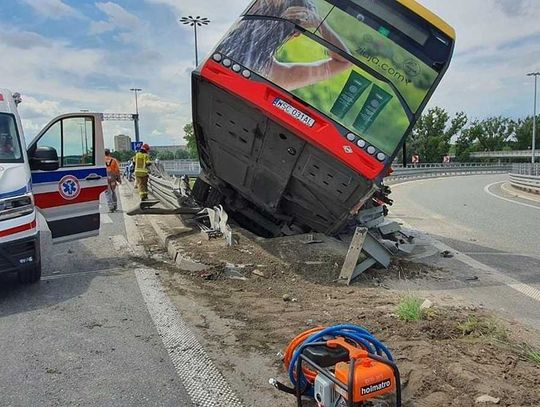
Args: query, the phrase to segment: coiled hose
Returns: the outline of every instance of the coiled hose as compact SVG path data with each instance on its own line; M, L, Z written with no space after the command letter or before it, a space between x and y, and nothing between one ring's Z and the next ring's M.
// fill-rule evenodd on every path
M394 362L393 356L383 343L382 343L366 329L355 325L337 325L329 328L319 327L303 332L292 340L285 351L284 360L284 365L288 372L289 378L293 385L297 387L297 380L299 388L306 388L306 395L313 395L313 384L315 380L316 373L303 366L301 378L296 378L296 366L300 353L299 347L304 344L319 342L341 337L355 344L370 353L387 359L391 362Z

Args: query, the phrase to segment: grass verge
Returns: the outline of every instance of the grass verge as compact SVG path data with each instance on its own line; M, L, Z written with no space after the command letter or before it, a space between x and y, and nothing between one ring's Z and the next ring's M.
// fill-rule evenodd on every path
M411 296L407 296L400 302L397 308L396 312L399 318L404 321L410 322L419 321L423 319L424 314L421 306L423 302L419 297Z
M457 324L457 329L463 336L476 337L476 338L483 337L505 343L508 341L508 334L505 328L493 318L483 319L473 315L471 315L464 321Z

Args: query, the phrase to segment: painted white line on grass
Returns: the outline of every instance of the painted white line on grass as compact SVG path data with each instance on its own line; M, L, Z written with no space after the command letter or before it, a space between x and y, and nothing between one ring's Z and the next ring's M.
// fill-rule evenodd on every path
M502 184L506 182L507 181L500 181L488 185L484 187L484 192L496 198L515 204L535 209L540 210L540 206L537 206L517 201L508 198L502 197L490 191L490 188L498 184Z

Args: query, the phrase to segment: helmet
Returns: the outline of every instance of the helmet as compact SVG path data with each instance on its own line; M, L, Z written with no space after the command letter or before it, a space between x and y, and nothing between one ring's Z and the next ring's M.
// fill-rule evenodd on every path
M142 145L141 150L145 150L143 151L148 152L150 151L150 147L149 145L145 143L145 144Z
M111 152L110 149L106 148L105 151L105 155L108 155L106 156L110 155Z

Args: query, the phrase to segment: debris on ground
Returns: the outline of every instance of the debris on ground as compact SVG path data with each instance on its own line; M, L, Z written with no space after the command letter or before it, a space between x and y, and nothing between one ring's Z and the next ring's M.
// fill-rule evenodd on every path
M477 398L475 402L478 403L482 403L499 404L500 400L500 398L496 398L488 395L482 395Z
M350 288L335 283L346 252L332 239L325 239L319 244L304 244L305 236L262 240L242 231L241 246L229 247L220 239L198 244L199 235L184 235L175 242L190 259L208 265L208 271L198 272L169 269L169 273L160 274L173 299L176 292L195 299L225 321L229 330L227 340L215 333L211 327L203 326L201 333L218 346L222 345L267 361L270 367L264 383L251 379L246 383L254 392L276 401L273 406L291 406L290 398L281 399L267 383L267 378L280 374L282 368L273 356L285 348L287 340L306 328L344 323L363 326L385 342L396 357L402 376L404 406L441 407L474 407L479 395L501 395L499 404L505 406L540 406L540 367L515 344L518 336L535 337L517 324L508 329L492 323L493 316L481 309L438 305L421 298L418 305L423 317L408 322L397 317L396 310L403 297L402 293L380 288L394 279L411 281L444 276L443 271L403 260L396 260L388 270L371 270ZM227 264L244 265L241 270L245 280L230 280L222 274ZM229 361L231 371L247 368ZM264 281L260 277L261 268L256 264L264 264Z

